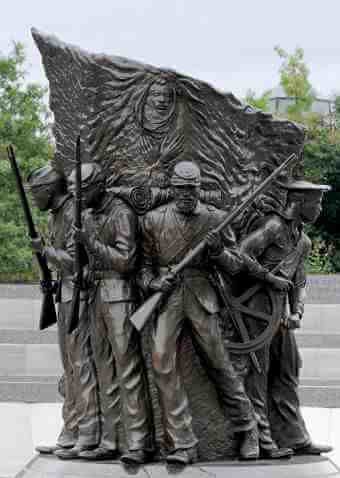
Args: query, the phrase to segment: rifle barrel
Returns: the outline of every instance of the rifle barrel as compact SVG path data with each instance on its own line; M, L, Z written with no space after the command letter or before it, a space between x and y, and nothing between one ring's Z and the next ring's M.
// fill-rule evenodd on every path
M72 300L71 304L71 308L68 326L68 333L70 334L77 328L79 323L80 303L80 291L83 284L83 270L81 262L81 245L79 241L75 241L75 248L74 267L75 277ZM75 217L74 224L78 229L82 229L82 202L81 183L82 179L81 168L81 140L80 135L77 137L76 148L76 180L75 203L75 212L74 210Z
M15 177L17 187L19 195L22 205L24 213L25 220L28 228L28 232L31 239L38 238L38 234L35 227L32 216L30 208L26 194L23 184L22 178L15 156L14 150L12 145L7 146L7 152L13 173ZM44 280L51 280L51 274L46 261L40 252L36 252L35 255Z
M220 232L229 224L248 207L261 192L262 192L270 185L274 178L278 176L292 161L296 159L296 155L294 152L262 182L248 198L244 201L233 211L215 228L213 232ZM197 254L203 251L206 245L205 240L202 240L198 245L187 254L179 264L173 268L173 273L177 274L183 270L186 266L190 264Z
M8 156L15 178L20 198L24 212L25 219L29 230L29 236L33 239L38 237L34 224L29 205L26 194L25 192L21 175L15 156L14 150L12 145L7 147L7 152Z
M54 324L57 320L52 289L52 274L48 266L46 258L39 252L35 252L36 257L41 274L41 282L50 287L47 292L43 292L43 298L39 326L40 331ZM7 153L16 182L17 187L24 212L25 221L27 225L30 238L34 239L39 237L34 224L30 208L17 162L15 156L14 150L12 145L7 147Z

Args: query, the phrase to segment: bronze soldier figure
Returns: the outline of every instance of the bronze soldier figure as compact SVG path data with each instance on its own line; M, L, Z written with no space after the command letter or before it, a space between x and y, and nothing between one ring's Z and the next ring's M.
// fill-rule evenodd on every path
M311 440L301 413L298 393L299 371L301 363L293 329L300 327L300 321L303 315L306 277L304 264L311 247L311 241L303 231L303 224L315 222L321 211L322 194L330 187L299 180L289 182L285 187L288 191L287 204L283 212L274 211L260 219L252 228L240 245L241 250L260 262L265 267L271 269L280 264L280 275L292 281L294 285L288 294L283 295L282 308L276 312L282 316L282 323L270 346L258 353L262 367L262 374L258 373L255 369L251 369L246 381L246 390L254 405L258 421L260 444L263 454L272 457L280 453L276 444L293 449L295 454L318 454L331 451L331 447L314 444ZM266 307L263 297L258 296L253 299L257 302L257 308ZM270 416L270 423L268 418L267 399ZM286 315L287 306L289 311Z
M104 176L99 166L92 164L82 164L82 182L85 204L89 209L84 212L83 229L74 231L86 250L89 260L89 276L94 285L89 299L92 333L103 415L103 438L99 449L81 456L95 459L115 456L117 448L117 424L120 418L117 394L120 390L123 424L126 434L128 450L122 457L124 463L145 463L153 449L153 425L150 410L145 368L141 351L139 335L130 322L129 317L135 309L137 297L134 278L138 224L136 214L123 200L106 193ZM106 350L109 345L113 353L112 359L108 359ZM71 186L75 184L75 176L73 171L69 179ZM116 366L118 381L114 376Z
M35 250L44 254L52 268L56 271L59 285L56 300L58 304L58 336L62 362L64 373L63 377L65 397L63 405L63 417L64 425L57 441L56 447L40 447L37 451L46 452L54 452L62 458L64 453L73 455L80 450L96 447L99 441L100 433L99 413L95 371L86 323L71 335L67 335L67 326L72 294L73 260L71 255L70 238L71 226L73 219L73 202L71 196L67 191L64 178L54 169L50 166L45 166L31 173L27 180L37 207L42 211L50 211L49 224L49 239L50 245L44 245L41 239L33 240L32 246Z
M233 236L230 230L226 231L222 235L208 234L208 251L196 257L191 266L186 268L180 275L180 281L175 281L170 269L184 257L186 253L205 237L209 230L221 223L225 216L225 212L200 202L200 170L192 161L182 161L175 166L171 181L175 200L146 214L142 222L142 263L139 282L146 293L153 291L168 291L168 297L159 314L155 323L152 339L152 358L155 380L160 396L166 445L169 450L166 461L186 465L193 460L196 446L198 441L192 429L192 419L187 396L178 370L179 342L185 322L189 324L193 342L199 356L216 388L223 407L230 417L235 432L239 434L241 443L240 456L245 459L258 458L258 443L256 425L252 406L225 350L218 320L220 305L216 292L209 280L209 264L215 264L232 274L246 269L256 276L273 281L278 286L284 288L288 287L288 282L270 275L267 270L250 260L246 261L237 253ZM222 239L228 248L223 247Z

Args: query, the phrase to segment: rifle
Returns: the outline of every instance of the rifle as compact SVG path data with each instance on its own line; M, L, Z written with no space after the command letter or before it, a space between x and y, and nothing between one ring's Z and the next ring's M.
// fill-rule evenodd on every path
M262 193L281 172L297 157L295 153L293 153L263 181L247 199L242 203L219 224L212 232L219 233L238 216L243 213L246 208L250 205L258 195ZM161 291L157 291L147 299L144 303L130 318L130 320L137 330L141 331L147 321L152 315L155 310L159 305L164 297L165 293ZM186 267L192 262L194 258L206 248L206 240L204 239L186 254L179 264L178 264L170 271L172 275L176 276Z
M37 251L35 254L40 271L41 281L40 279L41 290L43 295L40 315L39 328L41 330L45 329L57 322L57 318L53 296L54 288L51 271L48 266L47 260L43 254ZM14 150L12 145L7 146L7 153L16 182L19 196L21 201L28 230L29 236L32 239L37 239L39 236L36 230L27 198L24 188L22 179L15 156Z
M83 269L81 261L82 252L82 246L80 242L76 240L75 245L75 250L74 269L75 274L70 316L68 327L68 333L70 334L78 327L79 321L80 299L80 294L83 284ZM81 216L82 210L81 200L82 202L81 183L81 168L80 145L80 136L79 134L76 144L76 159L75 163L76 173L76 182L75 205L75 224L76 228L81 229L82 227L82 218Z

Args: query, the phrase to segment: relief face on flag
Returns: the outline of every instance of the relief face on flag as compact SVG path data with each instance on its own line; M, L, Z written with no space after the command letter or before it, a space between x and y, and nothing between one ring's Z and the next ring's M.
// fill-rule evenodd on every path
M96 460L119 457L126 466L165 458L168 463L184 466L198 460L275 458L290 457L299 447L308 452L312 444L301 415L297 391L299 358L293 330L303 313L305 278L303 263L309 252L309 240L301 230L304 223L316 220L325 186L302 181L304 128L247 106L230 93L220 92L207 83L173 71L144 64L121 57L89 53L33 29L32 34L40 53L49 84L50 106L54 116L55 155L51 164L30 175L31 194L38 195L42 184L51 184L53 201L44 208L51 210L51 244L48 248L36 242L58 277L59 302L58 321L64 369L64 426L53 452L60 458ZM286 371L291 380L288 391L279 382L281 366L279 351L285 349ZM294 411L281 434L276 432L286 411L278 401L277 390L285 397L286 408ZM275 386L268 380L274 363L277 371ZM310 211L304 209L306 194L310 199Z

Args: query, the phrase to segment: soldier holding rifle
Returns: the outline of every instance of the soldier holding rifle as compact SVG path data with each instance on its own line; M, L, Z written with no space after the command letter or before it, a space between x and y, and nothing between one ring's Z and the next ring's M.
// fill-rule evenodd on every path
M135 309L137 296L134 280L137 246L137 218L133 210L121 199L105 191L105 175L98 164L87 164L81 166L82 187L85 207L83 214L83 229L75 229L75 237L84 247L89 259L89 279L92 284L89 300L89 307L91 323L91 334L98 376L101 406L103 417L103 434L101 444L97 450L80 454L86 459L111 458L118 453L117 427L120 417L119 392L121 397L121 408L128 449L122 457L122 462L142 464L146 461L153 449L153 425L149 405L148 391L139 335L128 318ZM74 170L69 179L71 189L75 189L76 175Z
M166 441L169 449L167 462L185 465L193 460L198 441L192 429L192 419L187 397L177 365L179 342L185 322L189 322L193 343L208 375L216 387L222 406L230 418L234 430L240 437L240 456L244 459L257 458L259 453L256 423L252 406L225 350L217 316L221 310L217 294L209 280L210 264L215 264L232 275L244 269L261 280L267 280L280 289L288 289L289 281L274 276L256 262L241 256L235 248L234 238L230 229L226 228L220 233L208 232L221 224L226 216L225 212L200 202L200 171L197 165L190 161L182 161L175 166L171 180L175 200L146 214L142 224L142 265L140 273L140 285L147 294L161 292L168 294L157 318L152 339L152 362L162 410ZM202 242L203 237L207 247L194 257L189 266L181 270L178 281L171 271L189 252Z
M56 447L41 447L37 451L45 452L54 451L61 458L69 458L77 456L80 450L96 447L99 441L100 435L99 413L96 385L96 378L89 338L88 326L84 321L78 329L68 336L67 331L73 288L73 266L71 228L73 221L73 203L71 195L66 191L66 184L62 175L49 165L32 172L28 178L28 183L35 202L40 211L50 211L49 224L50 245L44 245L40 237L32 240L33 249L44 257L57 273L59 285L57 297L58 307L58 329L59 343L64 371L65 397L63 408L64 427L58 439Z

